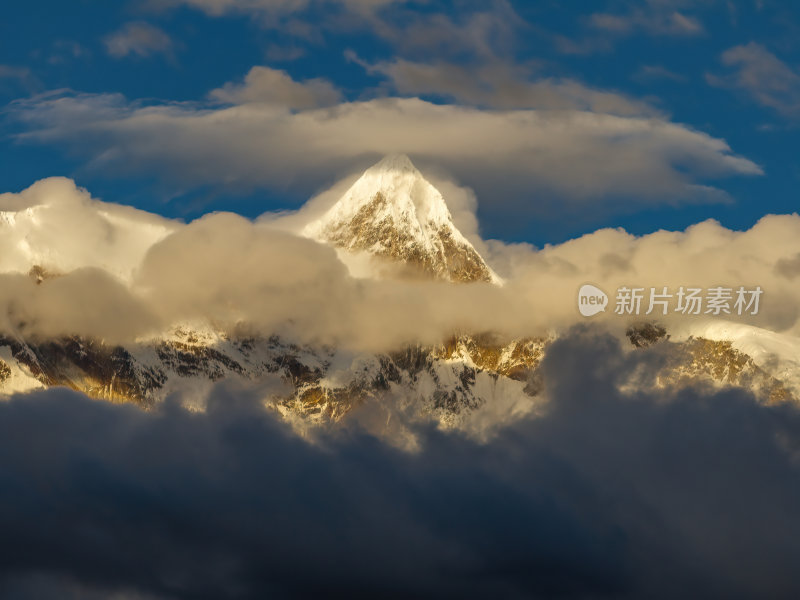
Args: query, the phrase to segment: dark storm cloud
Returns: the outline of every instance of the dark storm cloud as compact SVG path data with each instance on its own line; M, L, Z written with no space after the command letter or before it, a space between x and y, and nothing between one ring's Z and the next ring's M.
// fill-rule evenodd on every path
M546 415L512 425L484 444L417 425L422 450L408 454L351 427L321 434L310 444L264 411L242 390L220 387L205 414L187 413L170 402L153 414L91 401L68 391L54 390L0 404L0 594L42 589L120 591L120 597L231 598L298 597L652 597L798 597L800 582L795 573L800 551L799 415L792 407L761 407L740 391L705 393L690 390L658 396L620 393L620 382L654 369L667 358L660 349L626 354L610 336L583 330L554 343L543 365L550 404Z

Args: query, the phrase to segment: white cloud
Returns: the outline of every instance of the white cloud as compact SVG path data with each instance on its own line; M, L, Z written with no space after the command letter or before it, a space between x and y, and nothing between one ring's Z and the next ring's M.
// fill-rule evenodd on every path
M74 333L121 341L146 335L176 322L208 319L224 327L245 322L263 335L278 334L300 342L331 343L358 351L389 350L406 343L437 343L454 331L494 331L509 337L540 335L582 321L574 302L578 288L590 281L611 295L619 286L664 287L761 286L764 292L760 314L740 317L743 322L780 331L799 333L800 297L793 268L800 253L800 215L767 216L747 232L731 231L710 220L680 232L661 231L638 238L621 230L605 229L562 244L541 249L492 241L477 244L493 268L505 279L505 286L352 279L331 248L293 234L285 221L268 215L254 222L232 214L212 214L186 225L92 199L63 179L43 181L19 194L0 195L5 219L35 215L39 227L5 231L3 253L16 258L0 263L0 330L49 335ZM443 188L461 225L475 240L474 197L452 186ZM43 257L56 257L63 276L45 280L38 285L23 272ZM624 327L627 320L608 314L597 319ZM13 253L22 238L29 247L28 254ZM156 227L163 234L149 237L140 234Z
M572 298L581 283L594 282L610 294L621 286L655 287L659 289L666 286L675 290L681 286L713 287L717 285L754 287L759 285L765 290L763 310L752 322L765 327L780 330L793 328L797 334L800 311L800 297L790 269L785 268L798 254L796 250L800 246L800 215L767 215L747 231L732 231L711 220L696 224L683 231L660 231L638 237L619 229L603 229L556 246L548 246L537 252L526 246L508 246L501 244L488 257L499 273L515 281L527 283L531 290L537 288L556 298Z
M703 178L761 174L759 166L733 153L723 140L659 118L622 116L573 110L486 110L450 105L439 105L412 98L390 98L342 103L331 107L293 112L286 107L258 102L217 109L184 104L138 105L116 95L55 95L15 104L13 115L29 128L19 139L27 142L62 143L89 158L92 166L106 173L124 171L159 173L167 180L190 186L293 188L296 192L309 194L355 168L363 168L386 153L403 152L422 165L441 167L478 192L481 201L519 215L546 214L575 208L600 213L645 205L725 198L721 192L698 184ZM628 198L608 205L606 198Z
M115 58L122 58L133 55L140 57L147 57L157 54L171 55L174 49L174 44L168 34L159 28L145 22L136 21L125 24L121 29L109 35L103 40L109 54Z
M341 95L331 83L322 79L312 79L301 82L295 81L284 71L262 66L255 66L247 74L243 83L230 83L209 93L212 98L222 102L235 104L254 103L263 103L286 107L292 109L306 109L336 104L341 99Z
M93 199L86 190L77 187L73 181L65 178L55 177L40 181L19 193L0 193L0 272L27 273L35 264L55 273L68 272L85 266L102 269L123 280L131 280L136 269L147 251L153 244L167 236L177 227L179 223L136 209Z

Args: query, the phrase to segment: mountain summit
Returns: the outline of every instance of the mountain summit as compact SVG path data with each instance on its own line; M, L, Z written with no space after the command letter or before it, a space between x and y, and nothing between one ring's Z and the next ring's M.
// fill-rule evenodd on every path
M350 252L362 252L403 266L410 275L420 275L453 282L500 281L472 245L455 226L442 194L422 176L406 155L394 154L386 157L367 170L321 218L306 225L302 233L306 236Z

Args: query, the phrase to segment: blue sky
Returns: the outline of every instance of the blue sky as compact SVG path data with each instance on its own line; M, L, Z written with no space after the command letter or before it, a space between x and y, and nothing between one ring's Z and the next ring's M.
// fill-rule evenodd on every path
M747 229L764 214L796 212L800 168L795 161L800 113L799 18L789 2L653 0L646 2L407 2L403 0L151 0L63 2L41 0L4 6L0 32L0 100L5 106L0 127L0 191L19 191L42 177L70 176L95 196L187 220L212 210L230 210L252 217L267 211L298 208L309 196L389 152L407 152L420 167L442 173L475 190L483 237L554 244L603 226L620 226L640 235L660 228L679 229L710 217L733 229Z

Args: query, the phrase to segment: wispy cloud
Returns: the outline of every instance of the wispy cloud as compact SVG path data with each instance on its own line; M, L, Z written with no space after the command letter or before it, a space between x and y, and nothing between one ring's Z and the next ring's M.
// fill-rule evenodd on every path
M633 79L640 82L663 81L669 81L677 83L685 83L687 80L686 76L668 69L660 65L643 65L633 74Z
M659 115L660 111L646 103L628 97L623 94L591 88L577 81L566 78L537 77L530 67L493 60L482 64L466 66L448 62L416 62L400 59L371 64L360 59L351 53L350 58L363 66L370 74L385 76L389 89L401 95L422 96L434 96L451 100L459 104L506 109L538 108L543 109L585 110L620 115Z
M0 64L0 85L2 85L3 80L10 81L27 91L32 92L41 89L41 83L38 79L28 67L23 67Z
M457 58L462 61L495 60L499 57L508 57L516 45L520 34L528 29L528 24L519 16L510 3L504 0L494 0L489 2L478 4L476 8L451 14L436 12L403 11L401 3L394 12L379 13L370 23L375 33L393 46L396 55L416 60L424 60L435 54L440 60Z
M703 22L698 17L691 15L686 11L701 6L706 2L697 3L687 2L683 0L648 0L644 2L630 2L627 9L619 12L598 12L591 15L588 21L591 27L615 35L627 35L638 32L642 32L652 35L675 36L694 36L704 32Z
M732 70L729 74L718 75L709 73L706 77L709 84L720 87L743 90L751 96L755 101L763 106L773 109L785 117L793 119L800 118L800 71L788 65L760 44L753 42L747 44L733 47L724 52L721 57L721 62Z
M702 33L704 29L701 22L696 18L685 15L677 11L666 13L650 13L638 10L628 14L619 14L597 13L591 16L590 22L593 27L614 34L629 34L639 30L656 35L668 35L677 36L696 35Z
M121 29L105 37L104 41L108 54L115 58L122 58L130 56L147 57L157 54L164 54L172 57L174 50L174 43L168 34L161 29L145 22L138 21L125 24Z
M398 55L416 58L426 57L434 53L440 56L492 57L513 46L519 31L528 27L507 0L493 0L481 3L466 3L454 12L445 5L431 4L429 10L419 11L419 3L412 0L147 0L145 4L155 9L182 6L189 6L216 17L239 14L249 15L265 28L278 29L284 34L321 45L327 34L364 30L390 44Z
M566 35L556 32L549 35L558 51L570 55L587 55L612 52L618 40L630 36L640 34L652 37L695 37L705 33L705 27L701 18L697 13L711 4L709 0L694 2L683 0L647 0L643 2L605 2L605 10L599 10L579 17L578 21L581 26L580 35ZM599 3L591 5L596 9Z
M144 4L154 9L163 9L181 6L188 6L202 11L213 16L219 16L229 14L247 14L264 18L268 22L273 18L304 11L313 6L332 6L356 13L369 14L387 5L400 2L405 2L409 0L143 0Z
M52 47L52 51L48 59L48 63L55 65L63 64L71 60L90 57L92 52L80 43L74 40L69 40L61 39L53 42Z

